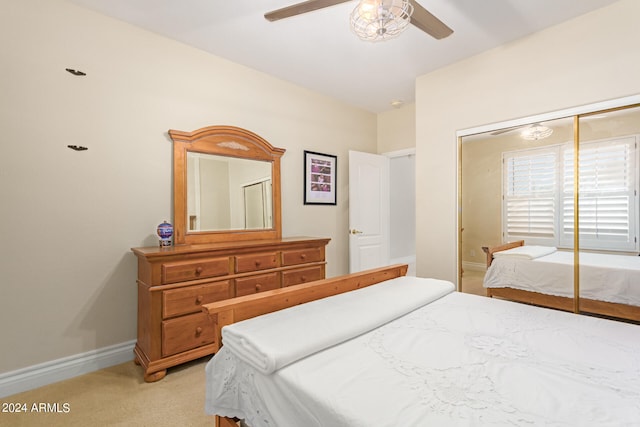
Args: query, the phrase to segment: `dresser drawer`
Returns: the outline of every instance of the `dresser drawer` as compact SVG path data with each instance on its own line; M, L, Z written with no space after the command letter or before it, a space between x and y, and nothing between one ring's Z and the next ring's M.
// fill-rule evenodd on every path
M163 304L163 318L168 318L190 313L200 312L201 305L217 301L228 299L233 297L232 288L229 281L224 281L207 284L186 287L164 291L162 294Z
M324 252L323 248L311 248L307 249L304 249L292 251L282 251L282 260L283 266L287 266L307 263L314 262L324 261Z
M235 257L236 263L236 273L240 273L275 268L278 266L277 259L277 252L271 252L269 253L262 253L237 256Z
M315 266L313 267L303 268L292 270L282 272L283 277L282 281L283 283L283 287L319 280L324 279L324 266Z
M256 293L268 290L276 289L280 287L279 274L275 272L273 273L265 274L244 278L236 279L236 296L242 296Z
M222 276L229 274L229 258L225 257L223 258L207 258L196 260L166 263L162 264L162 283L173 283L211 277Z
M162 353L163 357L189 350L204 345L214 343L215 339L215 324L206 313L197 313L162 322Z

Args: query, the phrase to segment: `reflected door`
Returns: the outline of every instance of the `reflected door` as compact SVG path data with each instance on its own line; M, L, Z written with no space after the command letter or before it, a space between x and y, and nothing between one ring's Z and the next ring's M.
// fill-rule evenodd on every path
M271 180L246 185L243 187L244 195L245 229L255 229L270 228L272 223L270 203L269 205L270 198Z

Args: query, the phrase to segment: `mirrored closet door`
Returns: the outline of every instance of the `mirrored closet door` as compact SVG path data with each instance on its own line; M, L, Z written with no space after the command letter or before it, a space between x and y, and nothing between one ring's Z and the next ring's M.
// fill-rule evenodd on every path
M640 262L637 232L639 227L638 180L638 139L640 135L640 108L636 105L508 126L463 136L459 140L459 290L567 310L640 320L640 276Z
M640 302L640 264L638 235L640 220L638 189L639 177L638 144L640 137L640 107L632 106L578 116L578 162L577 185L579 197L578 206L579 251L576 260L579 266L577 273L578 278L579 310L607 316L619 317L638 321ZM565 231L569 234L574 232L571 223ZM576 184L568 181L567 186Z

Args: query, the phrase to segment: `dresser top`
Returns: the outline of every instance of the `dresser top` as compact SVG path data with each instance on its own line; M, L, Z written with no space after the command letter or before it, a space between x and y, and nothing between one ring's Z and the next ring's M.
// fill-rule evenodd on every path
M252 249L269 248L280 246L286 247L298 244L302 245L306 244L327 245L331 238L302 237L289 237L278 239L270 239L243 241L235 241L173 246L163 247L159 246L131 248L131 249L137 256L141 256L146 258L163 257L175 255L192 254L204 252L234 250L252 248Z

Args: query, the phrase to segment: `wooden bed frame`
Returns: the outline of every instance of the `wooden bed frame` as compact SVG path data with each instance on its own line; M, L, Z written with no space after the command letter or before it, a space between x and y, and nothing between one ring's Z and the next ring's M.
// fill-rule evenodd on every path
M215 323L216 343L218 343L217 352L222 344L221 329L225 326L243 320L326 297L362 288L381 282L406 275L408 266L405 264L394 265L307 283L255 294L203 305L202 309ZM215 427L238 427L237 419L215 416Z
M507 288L486 288L487 296L504 298L509 300L567 311L575 312L573 298L550 295L536 292L505 287ZM607 302L583 298L578 298L579 313L593 314L638 322L640 322L640 307L618 303ZM524 240L520 240L493 247L482 247L487 257L487 267L488 269L494 259L493 253L506 250L524 245Z

